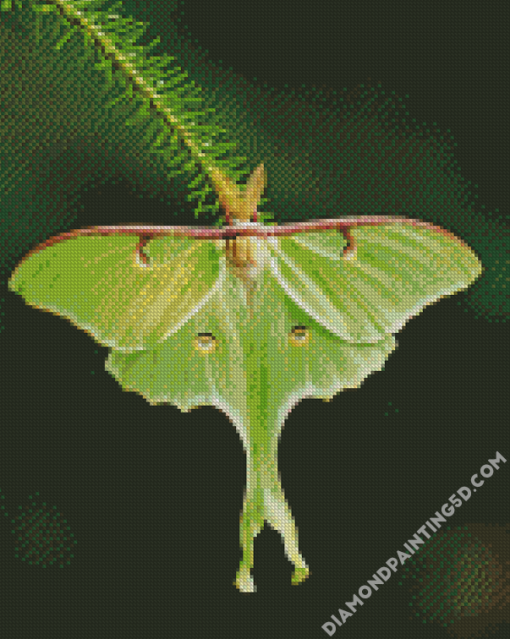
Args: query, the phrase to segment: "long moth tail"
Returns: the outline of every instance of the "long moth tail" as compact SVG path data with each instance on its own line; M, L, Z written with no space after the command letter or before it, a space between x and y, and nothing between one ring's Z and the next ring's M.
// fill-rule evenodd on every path
M260 464L260 459L254 460L249 458L247 473L247 488L245 493L240 525L240 538L243 555L235 582L236 587L243 592L255 592L256 588L251 573L254 563L254 541L256 537L263 528L266 521L281 535L287 557L294 564L294 572L292 578L292 584L301 583L309 575L310 571L299 549L298 542L298 530L289 506L284 494L278 475L276 463L276 454L269 456L265 455L264 462Z

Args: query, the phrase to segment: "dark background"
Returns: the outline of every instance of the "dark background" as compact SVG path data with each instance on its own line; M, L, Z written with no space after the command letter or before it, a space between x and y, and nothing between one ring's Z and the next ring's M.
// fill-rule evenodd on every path
M278 455L282 482L299 529L300 547L313 573L303 585L291 587L291 570L278 535L266 527L255 543L255 594L240 594L232 585L240 558L238 522L245 481L245 459L240 439L226 417L210 407L183 414L171 406L151 407L142 397L126 392L103 370L107 351L63 319L29 308L22 299L6 291L8 303L2 340L2 404L0 438L0 486L6 511L13 514L35 492L64 514L78 542L71 564L63 568L27 566L14 556L15 539L7 516L0 519L0 560L2 568L3 630L8 637L258 637L326 637L321 628L424 522L497 451L509 459L508 355L510 351L508 324L478 317L457 302L464 293L438 302L413 319L397 337L399 345L382 372L371 375L359 390L342 392L330 403L307 399L293 410L284 428ZM186 0L181 27L208 52L212 62L270 86L351 88L369 78L400 94L409 94L408 109L418 121L436 121L442 130L450 129L458 145L454 153L465 178L477 183L480 204L508 213L508 14L498 2L451 2L431 3L315 1L307 6L290 1L246 3ZM409 594L395 576L338 630L334 637L447 637L444 628L407 619ZM509 467L505 465L450 519L452 527L474 522L504 525L508 520ZM90 197L87 223L105 222L121 208L124 219L140 219L129 191L105 187ZM128 12L150 22L154 33L165 34L165 4L125 3ZM508 625L488 636L506 637Z

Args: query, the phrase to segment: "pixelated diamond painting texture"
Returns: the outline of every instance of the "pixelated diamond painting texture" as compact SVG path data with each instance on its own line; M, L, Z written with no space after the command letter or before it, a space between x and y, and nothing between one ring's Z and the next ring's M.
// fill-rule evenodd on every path
M96 636L447 637L506 636L508 629L508 324L508 124L504 111L508 57L496 3L408 7L393 3L238 3L3 0L0 15L0 150L2 396L1 542L8 636ZM415 554L409 545L416 530L428 540ZM70 232L94 225L102 232ZM153 230L179 225L180 232Z

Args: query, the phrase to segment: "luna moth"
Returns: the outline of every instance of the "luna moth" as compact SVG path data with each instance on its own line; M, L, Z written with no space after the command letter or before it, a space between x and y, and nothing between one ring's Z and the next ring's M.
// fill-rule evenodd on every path
M105 367L125 390L138 392L151 404L172 403L185 412L199 406L213 406L223 411L236 427L246 452L247 478L240 527L242 558L234 583L242 592L253 592L254 540L266 521L281 535L287 557L294 565L292 584L302 583L310 571L298 547L298 530L283 492L277 466L278 440L287 415L302 398L313 397L328 400L344 388L358 387L370 373L380 370L396 344L394 335L412 317L438 299L466 288L481 272L481 264L472 250L460 239L444 229L419 220L388 216L361 216L269 226L258 221L258 206L267 181L262 163L252 173L244 189L215 167L209 172L228 222L221 228L174 226L100 226L74 230L51 238L31 251L16 268L8 284L11 290L23 296L28 304L67 318L101 344L111 348Z

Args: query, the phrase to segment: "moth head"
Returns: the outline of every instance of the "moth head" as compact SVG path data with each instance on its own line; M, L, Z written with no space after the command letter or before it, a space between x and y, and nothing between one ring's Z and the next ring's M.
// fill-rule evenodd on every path
M211 168L210 173L222 207L230 217L240 220L249 221L256 214L258 205L266 185L266 177L263 162L252 172L244 189L244 191L225 174L216 168Z

